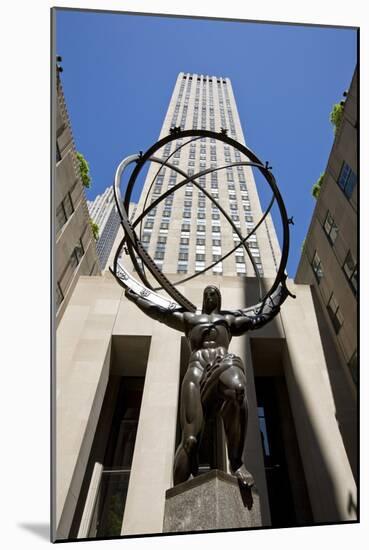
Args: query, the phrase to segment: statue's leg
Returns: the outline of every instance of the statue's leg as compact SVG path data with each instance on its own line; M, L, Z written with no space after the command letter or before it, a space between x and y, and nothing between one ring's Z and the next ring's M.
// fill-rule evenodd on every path
M221 396L224 400L221 410L221 415L223 420L227 441L227 447L232 473L238 477L243 485L251 487L254 483L251 473L247 471L243 461L243 453L246 436L248 415L246 396L246 381L242 366L241 359L235 356L224 359L230 362L230 367L221 374L219 380L218 389Z
M177 449L174 461L174 468L173 475L174 485L186 481L191 474L196 475L198 468L198 459L197 455L199 439L203 425L203 411L201 402L200 389L199 385L203 370L200 366L194 364L189 367L182 383L180 409L180 418L182 433L182 437L181 442Z

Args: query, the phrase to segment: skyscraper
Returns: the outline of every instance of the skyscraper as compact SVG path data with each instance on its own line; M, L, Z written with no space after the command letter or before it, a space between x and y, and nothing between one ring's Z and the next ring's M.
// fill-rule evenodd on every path
M239 241L239 237L226 222L218 208L190 183L185 187L166 199L164 203L151 211L144 222L142 241L157 264L167 273L190 273L202 271L206 266L216 261ZM249 166L229 167L231 162L241 161L241 153L214 139L204 137L196 140L178 140L164 147L160 154L190 176L207 168L225 168L200 177L199 182L227 212L238 229L244 235L251 231L262 216L262 210L252 171ZM186 73L179 73L160 134L160 138L169 134L171 128L180 126L182 130L201 128L218 132L225 128L229 136L243 144L245 142L230 79ZM266 221L248 241L250 250L260 275L275 277L278 266L280 251L272 219L269 215ZM152 199L158 197L166 189L174 186L181 177L173 170L162 168L159 173L157 165L151 165L136 213L142 212L147 195ZM244 256L243 248L239 248L236 253L213 267L209 274L229 276L242 275L255 276L250 259Z
M113 189L110 185L101 195L97 195L94 201L87 201L87 205L89 210L90 216L94 223L96 223L98 227L98 237L96 247L101 269L104 269L117 234L120 223L120 218L115 203Z
M147 317L125 298L124 292L108 271L99 277L80 277L58 330L56 377L59 391L56 406L56 435L55 532L58 539L162 533L165 508L165 492L173 486L172 470L174 454L180 437L178 417L180 386L188 364L189 350L185 335ZM253 474L260 497L262 525L275 527L356 520L356 486L336 416L335 373L328 370L310 286L288 280L288 287L297 297L287 299L277 317L265 327L232 340L229 350L242 358L246 369L248 413L248 429L244 453L245 464ZM167 198L143 221L142 240L156 262L170 279L177 280L204 267L233 247L237 236L223 220L216 206L205 199L195 185L187 185ZM160 135L165 137L173 127L202 128L219 132L227 128L230 136L243 143L244 139L230 81L226 78L179 73ZM251 167L243 166L238 168L225 168L198 180L226 210L244 235L253 229L263 214ZM240 252L178 288L200 308L204 286L214 283L220 288L225 308L243 308L257 303L258 286L250 261ZM173 153L171 161L185 172L194 174L208 166L220 167L238 159L237 152L218 142L201 138L174 152L173 144L161 151L164 158ZM273 284L280 256L280 251L271 217L266 217L267 224L260 225L250 247L265 290ZM157 165L149 167L136 215L143 211L144 204L174 186L180 176L166 166L159 173ZM225 471L230 472L222 429L199 453L202 471L209 467L211 453L216 453ZM348 420L343 409L340 421ZM118 232L114 250L122 235Z

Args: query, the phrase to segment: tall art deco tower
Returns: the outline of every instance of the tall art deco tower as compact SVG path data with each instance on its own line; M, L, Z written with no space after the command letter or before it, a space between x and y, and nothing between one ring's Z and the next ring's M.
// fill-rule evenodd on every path
M144 223L141 240L162 271L169 274L177 273L184 274L202 271L206 266L215 262L238 242L238 237L216 207L206 200L205 196L190 183L150 212ZM180 126L182 130L195 129L205 129L218 132L225 127L229 136L241 143L245 142L230 79L186 73L179 73L160 134L160 138L169 134L171 128ZM218 171L202 176L198 180L225 209L242 234L247 235L263 215L251 167L237 166ZM170 162L190 175L210 167L215 168L241 160L241 154L230 146L209 138L201 138L185 146L186 139L170 143L162 150L163 158L170 156ZM272 220L269 215L266 221L247 241L260 276L275 277L280 257L280 250ZM136 214L141 212L148 195L152 201L177 183L181 177L176 172L164 167L156 178L157 165L151 165ZM254 276L254 268L240 247L237 252L214 266L207 274L229 276Z

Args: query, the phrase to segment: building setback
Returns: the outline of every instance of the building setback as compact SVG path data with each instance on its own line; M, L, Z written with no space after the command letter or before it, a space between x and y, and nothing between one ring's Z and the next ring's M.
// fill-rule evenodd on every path
M56 381L60 390L56 404L56 473L54 525L57 539L162 533L166 490L173 486L172 469L175 449L179 439L178 418L180 384L186 370L189 352L184 335L148 318L126 299L122 290L108 271L101 276L80 278L57 332ZM259 493L263 525L276 527L356 520L356 486L336 415L336 398L328 374L328 362L314 305L314 297L310 285L287 280L288 286L297 299L287 299L277 317L262 329L232 340L229 350L242 358L246 369L249 422L244 454L246 466L254 476ZM186 185L143 221L142 239L153 258L171 280L176 281L197 271L233 247L236 240L232 230L212 204L192 185ZM179 73L159 137L167 136L172 126L220 131L226 127L230 136L245 143L229 78ZM177 288L201 308L203 288L208 284L216 284L221 290L224 309L236 309L250 306L258 301L258 284L250 262L241 252L228 258L216 267ZM230 215L243 234L251 230L263 214L251 167L218 170L217 178L208 175L200 182ZM174 153L170 160L187 173L196 172L212 164L222 165L238 159L235 152L221 143L200 139ZM280 251L271 216L257 229L251 250L265 290L272 286L280 258ZM180 180L168 167L159 172L151 190L150 185L159 168L156 164L149 168L136 214L140 214L144 205ZM224 470L229 472L223 432L219 427L215 452L222 458ZM210 443L201 450L201 470L207 470L213 447ZM164 159L175 151L173 146L162 151ZM107 264L112 264L113 250ZM342 421L348 420L342 411Z
M75 150L69 118L66 106L59 73L57 73L57 91L56 95L54 127L56 132L56 164L53 190L55 209L55 243L54 262L55 270L54 279L55 283L56 315L57 324L64 312L79 276L84 275L95 275L101 272L96 252L95 242L92 234L86 200Z

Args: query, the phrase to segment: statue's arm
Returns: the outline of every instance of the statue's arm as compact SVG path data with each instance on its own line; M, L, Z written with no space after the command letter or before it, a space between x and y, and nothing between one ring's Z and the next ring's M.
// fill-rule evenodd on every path
M251 308L235 311L233 314L230 325L232 335L237 336L242 334L250 330L254 330L260 328L265 325L275 317L279 312L281 306L288 296L296 297L286 288L286 275L284 275L276 290L264 301Z
M131 302L135 303L140 310L153 319L165 324L171 328L179 331L184 332L184 313L177 311L170 311L158 305L154 304L148 300L132 291L131 289L126 289L125 295Z

